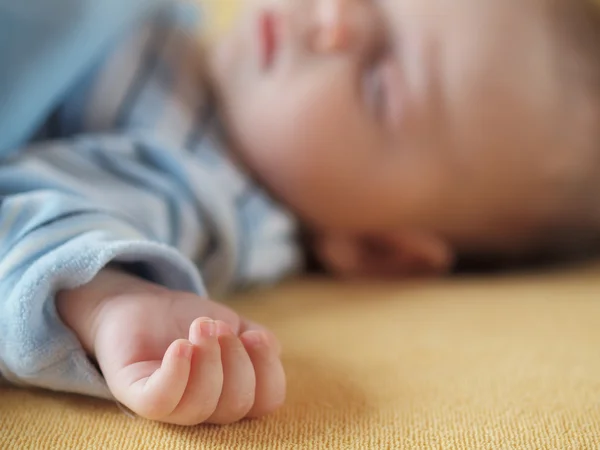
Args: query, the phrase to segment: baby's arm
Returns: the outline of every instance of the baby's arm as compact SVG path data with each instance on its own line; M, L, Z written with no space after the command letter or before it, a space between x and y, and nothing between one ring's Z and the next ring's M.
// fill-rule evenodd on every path
M171 415L170 404L162 404L155 396L175 378L180 379L178 372L163 379L161 370L153 379L160 379L151 395L142 379L153 374L172 342L183 339L200 344L193 354L204 351L215 361L224 344L198 337L194 320L201 317L223 318L221 309L198 297L204 290L196 268L189 258L204 254L209 243L216 242L213 252L218 255L228 247L217 229L209 228L199 204L202 192L191 195L195 188L191 176L198 162L195 157L169 148L168 144L134 135L85 137L48 144L26 151L20 159L0 166L0 243L0 374L11 383L117 399L144 416L187 424L206 417L210 407L190 417L187 413ZM269 410L281 401L282 385L258 374L261 369L255 368L255 399L267 398L251 414ZM132 277L110 284L102 271L111 262L141 275L156 284L141 283ZM228 319L232 332L230 346L246 353L245 365L256 360L248 345L253 333L239 341L235 335L246 331ZM226 421L239 414L249 403L250 389L242 399L234 396L239 407L223 414L217 404L214 421ZM191 382L200 376L191 368L184 389L175 394L194 404L204 403L204 390L185 396ZM102 305L96 329L102 335L88 336L87 314L97 304ZM281 377L281 366L271 344L265 344L266 357ZM97 357L106 379L94 367L77 337L91 354ZM75 334L64 323L55 308L55 296L62 291L60 312ZM209 388L213 399L219 393L217 379ZM119 289L94 295L111 284ZM196 360L204 366L203 359L192 357L191 364L196 368ZM182 348L183 340L172 348ZM238 373L223 368L223 373ZM222 358L221 365L230 364Z
M189 94L198 75L186 70L172 72L181 77L162 79L163 69L147 74L134 65L148 66L138 53L176 63L172 56L190 57L167 45L179 32L173 29L154 51L152 34L139 41L135 35L129 46L119 46L107 65L100 64L64 102L49 125L49 137L62 139L21 151L21 156L0 166L0 376L15 384L117 399L143 416L179 423L194 423L204 420L226 422L248 413L253 416L269 410L282 401L283 375L272 338L241 321L229 311L199 297L205 292L192 258L212 272L210 280L222 288L234 282L238 219L233 201L216 186L209 167L182 146L190 131L193 137L198 125L196 114L202 114L203 90ZM199 317L222 319L231 329L217 338L198 336ZM143 89L123 75L121 62L135 62L132 68L145 82ZM176 350L191 349L193 354L181 371ZM124 103L110 94L125 91L135 86ZM212 383L196 383L208 373L212 374ZM99 372L87 356L95 357L103 373ZM89 132L110 132L106 135L81 136ZM126 272L105 269L110 263ZM267 342L251 346L252 338ZM265 371L260 358L271 368ZM115 80L129 80L120 86Z
M135 412L147 418L184 425L206 422L221 424L235 421L245 417L256 417L272 411L282 403L285 393L285 378L279 358L278 345L273 335L251 323L240 319L234 312L223 306L189 293L171 291L128 274L111 269L104 269L91 282L80 288L62 292L58 295L57 306L66 323L74 330L88 354L96 358L110 388L116 398Z

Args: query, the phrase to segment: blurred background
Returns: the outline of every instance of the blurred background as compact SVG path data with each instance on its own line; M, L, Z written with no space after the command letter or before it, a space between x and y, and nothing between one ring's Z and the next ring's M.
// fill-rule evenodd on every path
M196 0L211 18L206 25L208 26L208 32L212 34L217 34L227 28L233 19L237 10L245 0Z

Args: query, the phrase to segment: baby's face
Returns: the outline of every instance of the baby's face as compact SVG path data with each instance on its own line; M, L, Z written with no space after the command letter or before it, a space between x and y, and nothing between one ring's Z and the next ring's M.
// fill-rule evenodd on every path
M575 120L559 68L559 47L552 31L545 0L283 0L251 3L238 26L217 48L213 69L221 92L227 124L248 164L275 194L293 208L310 225L318 229L366 232L419 229L438 234L459 247L516 245L525 231L551 214L569 181L579 169L579 161L570 148L569 124Z

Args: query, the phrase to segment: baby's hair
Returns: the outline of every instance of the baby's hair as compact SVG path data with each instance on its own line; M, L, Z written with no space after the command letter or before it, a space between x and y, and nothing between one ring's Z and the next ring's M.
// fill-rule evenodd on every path
M561 66L565 82L578 84L587 97L591 99L596 110L600 112L600 0L551 0L553 9L552 13L553 23L556 28L559 45L563 46ZM577 215L576 223L566 222L566 226L555 227L545 237L545 241L551 244L543 246L547 259L576 260L599 256L600 252L600 230L595 220L581 220L581 216ZM590 137L592 144L600 156L600 123L595 126L594 135ZM587 194L596 200L598 192L590 192Z
M557 32L559 41L564 47L564 68L567 75L581 77L573 82L584 82L597 93L600 93L600 0L551 0L551 18Z

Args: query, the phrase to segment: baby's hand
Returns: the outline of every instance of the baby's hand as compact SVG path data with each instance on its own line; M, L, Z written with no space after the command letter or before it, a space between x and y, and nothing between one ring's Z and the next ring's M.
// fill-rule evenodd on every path
M149 419L183 425L204 423L226 424L248 417L257 417L273 411L282 404L285 396L285 377L279 356L279 345L271 333L243 319L224 306L188 293L171 291L133 276L106 268L91 282L80 288L59 293L57 307L66 324L74 330L88 353L97 360L109 387L117 400L139 415Z

